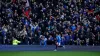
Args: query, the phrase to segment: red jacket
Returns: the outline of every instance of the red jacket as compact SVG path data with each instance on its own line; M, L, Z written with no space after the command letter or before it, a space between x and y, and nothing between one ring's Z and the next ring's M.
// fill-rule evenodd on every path
M29 14L31 10L30 7L29 9L25 11L26 10L22 9L24 15L29 19L30 19L30 15Z
M97 14L96 19L100 21L100 16L98 15Z

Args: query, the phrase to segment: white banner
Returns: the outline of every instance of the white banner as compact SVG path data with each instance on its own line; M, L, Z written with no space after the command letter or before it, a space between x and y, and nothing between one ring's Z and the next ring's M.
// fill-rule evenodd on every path
M29 7L29 1L27 0L26 5L26 7Z

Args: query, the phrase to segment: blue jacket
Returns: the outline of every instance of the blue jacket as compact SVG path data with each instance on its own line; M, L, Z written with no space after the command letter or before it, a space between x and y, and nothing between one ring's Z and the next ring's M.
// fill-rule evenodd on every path
M66 41L70 40L70 36L68 35L66 35L65 38Z
M61 36L59 34L57 37L56 35L57 42L61 42Z
M76 26L71 26L71 30L73 31L76 30Z

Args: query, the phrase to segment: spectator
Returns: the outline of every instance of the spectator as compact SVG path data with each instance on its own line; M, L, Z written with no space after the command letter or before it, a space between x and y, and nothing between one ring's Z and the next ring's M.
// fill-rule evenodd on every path
M51 34L48 39L48 44L50 45L54 44L54 36L53 38Z
M71 27L71 30L74 31L76 30L76 27L74 23Z
M71 37L67 34L64 35L66 36L64 36L66 40L66 44L69 44L70 38Z
M40 35L40 45L44 44L42 45L46 46L47 44L47 38L45 38L45 36Z
M89 38L86 38L86 46L90 45L89 44Z

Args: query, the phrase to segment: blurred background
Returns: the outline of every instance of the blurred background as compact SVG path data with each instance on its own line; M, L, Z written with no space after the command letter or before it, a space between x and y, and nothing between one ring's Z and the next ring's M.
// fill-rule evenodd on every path
M17 45L43 45L41 44L48 45L54 45L54 41L56 40L56 35L59 33L62 45L87 45L85 46L92 45L100 45L100 0L0 0L0 45L12 45L13 40L16 39L22 42Z

